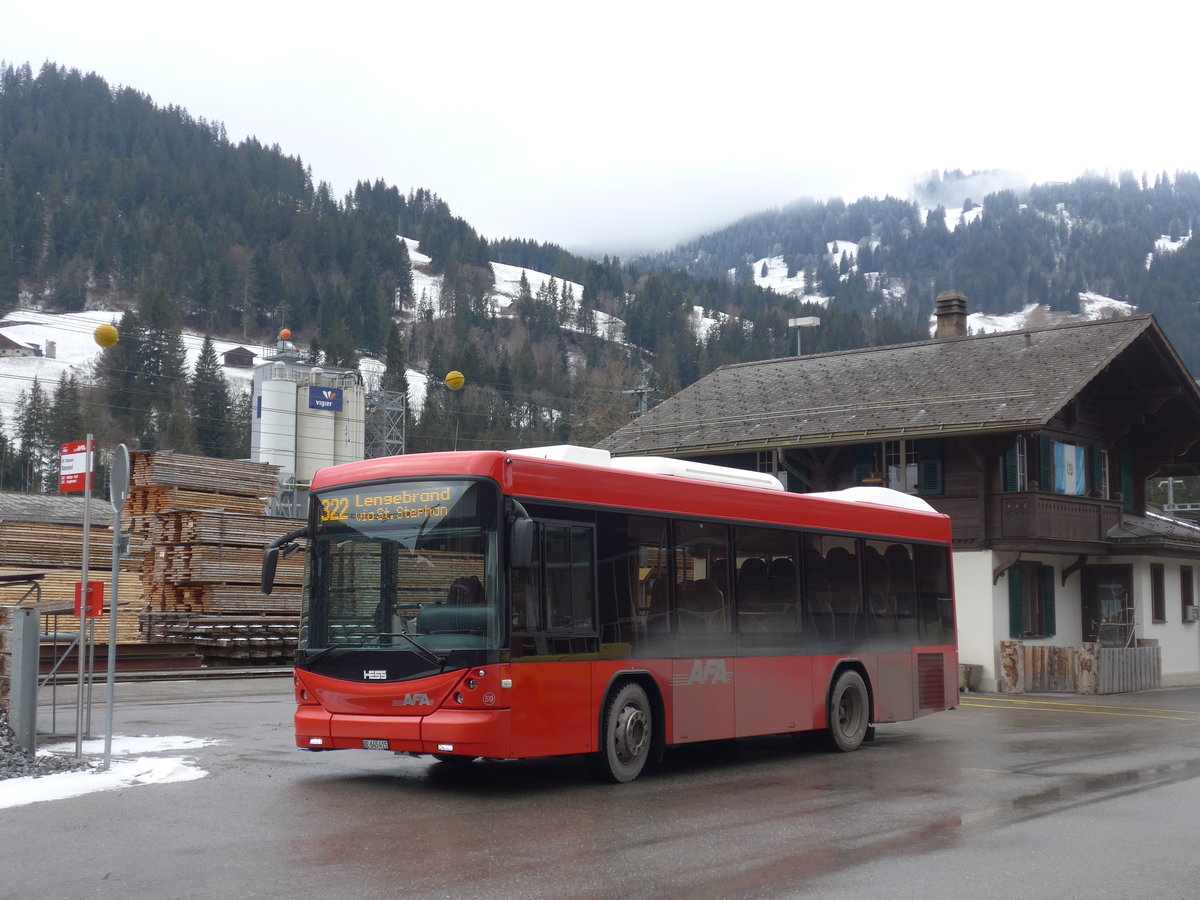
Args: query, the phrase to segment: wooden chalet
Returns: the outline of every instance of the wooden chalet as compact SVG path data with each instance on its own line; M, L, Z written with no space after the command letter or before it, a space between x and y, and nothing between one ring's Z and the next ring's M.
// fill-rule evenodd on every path
M246 368L251 368L255 365L256 352L242 346L239 346L226 351L222 355L223 365L227 367Z
M953 519L961 663L981 666L983 689L1074 688L1079 645L1153 647L1166 683L1200 683L1200 625L1197 621L1196 573L1200 563L1200 528L1165 517L1146 505L1145 484L1152 476L1200 473L1200 389L1152 315L974 336L966 335L966 297L947 291L938 297L937 339L909 344L725 366L624 426L599 445L615 454L658 454L772 472L798 493L876 483L918 495Z

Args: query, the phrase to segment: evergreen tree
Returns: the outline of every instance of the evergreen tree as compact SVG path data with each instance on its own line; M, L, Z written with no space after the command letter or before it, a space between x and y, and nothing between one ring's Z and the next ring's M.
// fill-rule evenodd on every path
M232 429L231 413L232 407L230 391L211 337L206 334L194 369L190 384L190 392L192 419L196 444L200 453L208 457L229 458L233 455L235 441Z
M48 422L49 404L44 390L35 376L30 388L20 394L16 407L17 423L17 436L21 473L21 485L24 490L38 492L46 490L46 485L52 473L54 456L49 439Z

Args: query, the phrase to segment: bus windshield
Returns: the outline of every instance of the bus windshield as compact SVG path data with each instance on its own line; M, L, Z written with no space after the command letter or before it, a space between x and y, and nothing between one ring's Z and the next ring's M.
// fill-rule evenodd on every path
M422 480L333 488L313 495L315 526L309 545L302 604L300 650L401 648L424 654L499 647L501 635L498 559L499 492L496 484L482 480Z

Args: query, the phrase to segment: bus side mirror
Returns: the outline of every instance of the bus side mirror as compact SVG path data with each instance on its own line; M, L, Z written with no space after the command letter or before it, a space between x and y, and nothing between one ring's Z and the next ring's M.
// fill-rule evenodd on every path
M298 539L307 537L307 529L302 528L276 538L269 543L265 549L262 567L260 590L265 595L270 595L273 590L276 572L281 552L284 559L289 557L302 548L294 542Z
M275 546L268 546L264 552L264 556L262 565L261 584L261 594L268 595L272 594L279 555L279 548Z
M520 517L513 520L510 530L509 551L509 562L511 567L515 569L527 569L531 564L535 523L533 519L526 517Z

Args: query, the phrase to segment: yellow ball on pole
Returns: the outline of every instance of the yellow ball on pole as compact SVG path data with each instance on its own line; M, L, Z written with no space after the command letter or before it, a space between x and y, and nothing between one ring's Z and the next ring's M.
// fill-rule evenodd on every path
M454 370L447 374L444 381L445 384L450 390L455 391L461 390L464 386L466 381L465 376L460 371Z
M119 340L119 334L116 328L110 324L102 324L96 328L93 335L96 344L105 349L111 348L117 344Z

